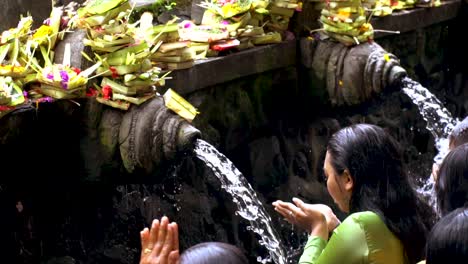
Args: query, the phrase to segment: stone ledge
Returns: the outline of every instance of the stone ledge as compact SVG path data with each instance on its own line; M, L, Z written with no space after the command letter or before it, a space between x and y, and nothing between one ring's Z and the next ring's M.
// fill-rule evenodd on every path
M399 31L402 33L426 27L434 24L453 19L458 15L461 5L461 0L450 0L442 2L441 6L429 8L417 8L397 11L390 16L382 17L376 17L371 20L374 29L378 29L394 31ZM375 37L376 38L389 35L389 33L376 32Z
M188 69L174 71L169 75L174 78L166 82L166 87L175 89L179 94L186 94L211 86L222 83L227 82L243 77L293 65L296 65L296 39L289 40L276 44L261 46L227 55L227 56L211 58L204 60L197 61L193 67Z

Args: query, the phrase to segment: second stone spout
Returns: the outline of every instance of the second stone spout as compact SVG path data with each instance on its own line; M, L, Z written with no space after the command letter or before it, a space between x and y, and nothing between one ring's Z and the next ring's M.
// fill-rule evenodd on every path
M313 85L326 90L329 96L332 105L353 105L361 103L371 98L373 94L379 94L388 86L392 85L400 80L407 75L405 70L400 65L396 56L386 51L380 46L374 42L366 43L350 47L344 45L340 43L326 40L322 41L315 41L304 40L301 44L302 55L303 59L303 65L310 69Z

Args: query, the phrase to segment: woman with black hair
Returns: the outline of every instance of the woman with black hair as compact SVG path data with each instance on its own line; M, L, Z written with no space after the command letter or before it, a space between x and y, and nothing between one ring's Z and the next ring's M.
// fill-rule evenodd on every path
M464 263L468 258L468 208L464 207L457 209L446 215L436 224L430 233L427 244L427 254L426 264Z
M293 199L294 204L280 201L274 202L275 210L285 217L287 221L305 228L311 234L299 262L320 264L329 263L377 263L381 264L416 263L423 258L427 234L432 226L434 220L432 209L419 198L410 184L402 161L402 157L397 142L380 127L366 124L359 124L344 128L333 135L328 144L324 167L328 191L339 208L350 215L337 227L337 220L333 213L327 206L306 204L297 198ZM330 241L328 235L333 230Z
M438 209L442 216L443 216L458 208L468 205L468 144L463 144L450 151L444 159L439 170L435 186Z

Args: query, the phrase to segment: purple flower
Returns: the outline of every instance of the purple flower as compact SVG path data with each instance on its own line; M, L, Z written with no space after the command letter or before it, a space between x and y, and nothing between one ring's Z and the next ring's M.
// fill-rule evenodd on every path
M53 80L54 78L54 74L51 72L49 72L46 77L48 78L46 79Z
M63 70L61 70L60 73L61 78L63 82L67 82L69 81L69 77L67 72Z
M23 91L23 95L24 97L28 97L28 92L27 91Z
M62 88L67 89L68 89L68 85L69 77L66 71L62 70L60 72L61 80L62 78L61 83Z

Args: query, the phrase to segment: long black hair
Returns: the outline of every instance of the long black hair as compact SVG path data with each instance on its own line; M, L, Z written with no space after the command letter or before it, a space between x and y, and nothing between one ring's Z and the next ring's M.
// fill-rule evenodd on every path
M423 258L426 237L434 222L434 212L416 193L410 183L403 164L400 148L395 140L380 127L367 124L358 124L341 129L333 135L328 144L327 150L331 158L331 165L338 174L342 174L345 170L349 171L354 183L350 201L350 212L372 211L380 216L390 230L399 238L403 245L407 256L411 263L415 263Z
M443 217L433 228L428 238L426 253L427 258L425 262L428 264L461 263L465 262L468 257L468 209L464 207L455 210Z
M463 144L450 151L444 159L440 167L435 188L436 188L436 192L438 208L442 216L443 216L456 209L463 206L468 205L468 144Z
M204 242L191 247L182 253L180 260L180 264L215 264L219 263L228 264L248 264L248 260L244 253L238 248L232 245L226 243L216 242Z

